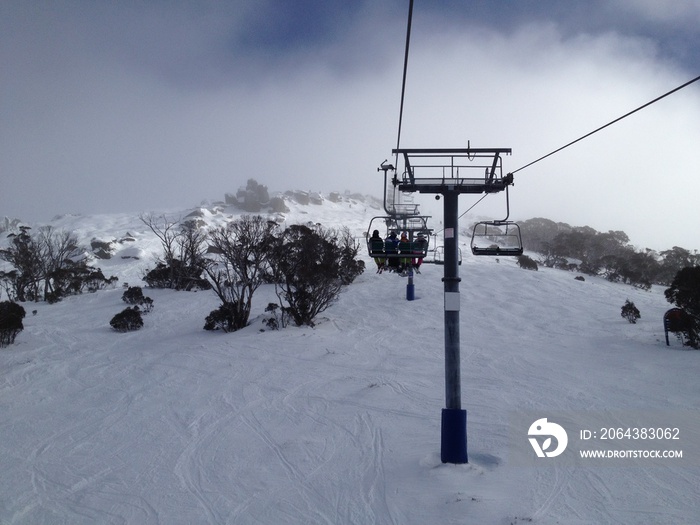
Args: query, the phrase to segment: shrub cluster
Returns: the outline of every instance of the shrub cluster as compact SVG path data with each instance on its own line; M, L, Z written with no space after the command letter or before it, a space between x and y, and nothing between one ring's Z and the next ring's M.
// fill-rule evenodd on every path
M343 286L350 284L364 269L364 262L357 259L359 247L347 228L340 230L325 229L319 225L314 226L294 225L280 232L278 225L259 216L245 216L211 232L209 236L211 258L205 273L222 304L206 318L204 329L211 330L235 331L248 325L253 293L263 284L274 282L280 305L281 315L279 321L275 310L274 321L269 321L276 326L285 325L289 319L297 325L314 325L314 319L334 301Z
M142 317L140 308L136 306L125 308L123 311L117 314L111 319L110 324L113 329L119 332L125 332L139 330L144 324Z
M16 303L11 301L0 302L0 347L4 347L8 346L14 342L17 335L24 329L22 321L26 314L24 308Z
M231 332L241 328L235 323L238 315L235 311L235 305L231 303L223 303L216 309L210 312L205 319L204 330L221 330L225 332Z
M538 271L538 266L536 261L526 255L522 255L517 258L517 262L520 268L529 270Z
M142 314L146 314L153 310L153 301L150 297L144 296L141 287L128 287L122 295L122 300L131 306L126 308L112 318L110 324L115 331L124 332L139 330L144 324Z
M143 295L142 287L128 287L122 296L122 300L128 304L137 306L146 313L150 312L153 308L153 300L149 297Z
M79 246L75 234L63 231L57 231L51 227L41 228L36 234L32 234L29 227L22 226L17 234L10 234L11 243L9 247L0 251L0 258L10 263L14 269L8 272L0 272L0 284L5 290L10 299L21 302L46 300L51 303L59 301L66 296L95 291L111 285L117 281L116 277L105 278L101 270L89 266L85 248Z

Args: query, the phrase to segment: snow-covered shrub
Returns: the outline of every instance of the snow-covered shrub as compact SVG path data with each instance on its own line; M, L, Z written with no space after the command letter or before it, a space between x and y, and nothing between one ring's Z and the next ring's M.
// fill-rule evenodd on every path
M140 306L145 314L149 312L153 309L153 300L149 297L143 295L142 287L130 287L122 294L122 300L128 304Z
M5 347L13 343L16 337L23 329L22 319L25 317L26 313L22 306L12 301L4 301L0 303L0 347Z
M520 255L517 260L519 267L524 269L538 271L538 267L537 262L533 260L533 259L526 255Z
M700 349L700 266L682 268L678 271L670 286L664 293L667 301L674 304L686 314L687 320L687 329L684 334L686 339L685 344L696 349Z
M235 313L235 305L231 303L223 303L216 309L210 312L208 316L205 319L205 324L203 328L206 330L221 330L225 332L231 332L239 329L242 327L236 327L234 320L236 316Z
M132 307L128 307L121 312L115 315L110 322L110 324L114 330L121 332L125 332L138 330L143 327L143 321L140 308L137 305Z
M626 319L632 324L636 324L636 322L641 316L639 311L633 302L626 300L625 304L621 307L621 316Z
M355 258L360 247L347 231L338 231L318 226L314 229L303 225L293 225L286 229L276 240L271 260L275 281L276 292L282 307L282 323L290 317L297 326L306 325L313 326L315 317L329 307L339 294L343 286L350 284L364 269L364 262Z
M270 313L272 316L265 319L264 324L272 330L278 330L280 325L278 314L279 305L274 303L269 303L264 312Z

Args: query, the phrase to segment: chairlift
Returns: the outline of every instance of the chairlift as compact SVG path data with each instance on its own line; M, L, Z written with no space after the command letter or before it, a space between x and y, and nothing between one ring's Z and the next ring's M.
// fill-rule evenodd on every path
M509 213L509 207L508 188L506 187L506 195L507 213L505 219L493 221L481 221L476 223L473 230L470 246L473 255L482 256L519 256L523 254L523 247L521 233L518 224L512 221L508 221Z
M432 260L426 260L423 262L432 263L438 265L444 265L445 261L444 246L441 245L432 250L433 256ZM458 265L462 265L462 253L461 248L458 248Z
M471 250L474 255L501 256L519 256L523 254L523 250L522 239L519 227L517 223L508 221L483 221L475 224L473 231L471 242Z
M429 251L431 230L427 225L427 216L381 216L371 219L366 235L368 254L372 258L387 261L386 265L390 269L400 267L403 260L424 259ZM405 234L406 240L400 240Z

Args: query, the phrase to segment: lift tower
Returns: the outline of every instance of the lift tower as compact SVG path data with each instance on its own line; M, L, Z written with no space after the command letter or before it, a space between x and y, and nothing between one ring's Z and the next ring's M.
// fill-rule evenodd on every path
M445 389L446 407L442 410L441 423L441 462L459 464L468 462L466 428L468 415L461 405L460 348L459 314L460 310L459 276L458 211L458 198L460 194L500 193L513 183L513 174L502 175L502 155L512 153L510 148L482 149L468 148L464 149L394 149L392 153L403 158L404 170L400 176L395 172L393 183L400 191L426 193L442 195L444 203L444 278L445 372Z

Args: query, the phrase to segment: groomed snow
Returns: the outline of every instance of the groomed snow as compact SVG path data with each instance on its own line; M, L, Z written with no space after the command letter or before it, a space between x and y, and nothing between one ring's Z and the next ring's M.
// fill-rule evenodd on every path
M700 461L691 457L662 463L640 462L591 467L552 462L541 468L512 461L513 434L527 440L527 428L512 428L513 412L559 413L647 411L659 413L696 413L700 399L699 352L683 351L677 341L666 347L660 320L669 307L659 286L647 292L589 277L582 283L571 273L543 268L536 272L519 269L513 259L476 258L465 254L461 274L461 342L463 407L468 411L469 465L440 463L440 413L444 405L444 357L442 267L425 264L416 279L416 301L405 301L405 279L393 274L376 275L369 259L367 269L321 317L317 326L262 331L263 308L276 297L269 286L258 291L251 326L233 334L203 331L204 317L219 304L213 293L143 289L155 302L142 330L125 334L112 331L108 320L124 308L122 283L136 284L159 247L136 216L61 217L54 225L76 230L84 241L134 236L124 250L147 258L100 261L106 275L120 276L118 288L66 299L55 305L25 303L25 328L14 344L0 352L0 524L272 524L293 523L316 524L692 524L700 519ZM286 220L350 226L359 236L376 211L362 203L295 207ZM626 298L634 302L643 316L634 326L619 315ZM676 422L686 440L697 439L699 424L691 418ZM226 220L225 212L206 216L210 223Z

